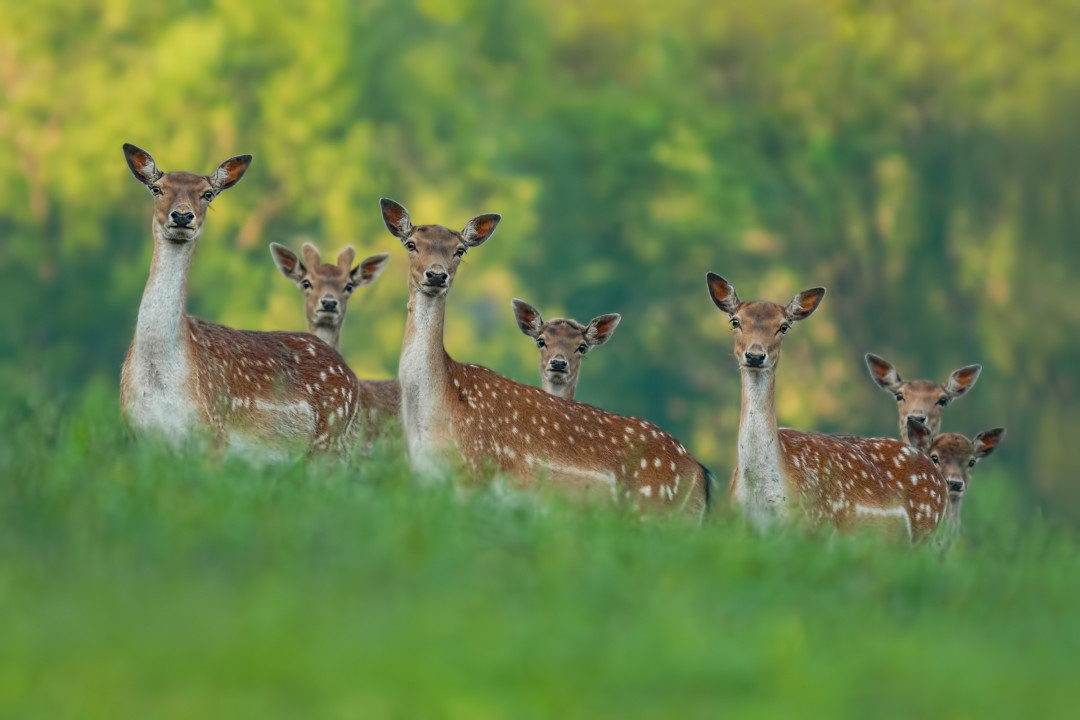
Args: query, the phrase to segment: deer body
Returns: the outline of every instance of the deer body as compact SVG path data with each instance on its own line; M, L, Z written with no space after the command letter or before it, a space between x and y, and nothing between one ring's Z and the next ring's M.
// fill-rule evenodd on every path
M149 277L140 306L134 336L121 372L121 404L132 426L140 432L158 433L176 445L200 431L257 460L282 456L295 449L344 451L353 433L359 389L356 379L337 352L306 333L257 332L237 330L189 316L186 311L186 287L190 263L208 205L215 196L240 180L250 161L250 155L229 159L209 176L180 172L161 173L149 154L133 145L124 145L125 155L133 174L150 188L156 203L153 223L154 249Z
M590 406L561 399L535 387L517 383L482 366L457 363L443 349L446 297L465 249L482 244L494 230L499 216L490 215L475 217L460 234L440 226L413 226L404 207L383 199L383 215L389 230L400 238L410 254L410 299L399 367L403 427L410 460L419 470L438 473L458 457L474 472L489 466L526 484L542 481L585 492L601 492L648 507L677 507L698 515L704 511L708 497L707 473L676 439L646 421L614 415Z
M608 314L595 317L587 326L568 318L555 318L549 321L544 321L538 310L524 301L514 298L512 304L519 327L524 334L534 339L540 352L540 373L543 390L567 400L574 399L582 359L592 348L606 343L614 332L620 320L620 314Z
M938 525L946 504L946 486L941 475L927 456L897 440L820 434L777 428L775 405L775 374L782 338L795 322L805 319L816 309L825 292L821 287L800 293L786 306L763 302L740 302L731 284L711 272L708 277L710 292L716 305L730 316L735 334L735 355L739 360L742 388L737 460L730 494L754 524L760 527L802 519L813 525L831 524L840 529L869 525L899 528L913 541L922 538ZM927 432L925 426L913 422L908 425L912 433Z

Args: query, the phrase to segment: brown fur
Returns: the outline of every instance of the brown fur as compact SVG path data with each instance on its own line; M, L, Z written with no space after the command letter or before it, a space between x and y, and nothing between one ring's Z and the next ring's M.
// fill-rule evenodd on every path
M894 396L898 404L900 436L904 441L908 441L906 425L909 418L918 420L926 425L934 436L940 432L942 410L952 401L966 394L975 384L981 371L981 365L972 365L963 367L953 372L945 383L923 380L904 381L890 362L871 353L867 353L865 359L872 378L877 385Z

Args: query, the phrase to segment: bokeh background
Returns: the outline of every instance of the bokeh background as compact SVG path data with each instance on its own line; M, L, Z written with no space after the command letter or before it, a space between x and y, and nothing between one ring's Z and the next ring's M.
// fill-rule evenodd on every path
M403 201L416 222L461 226L476 213L499 212L505 219L489 244L469 254L450 298L446 345L456 359L486 364L521 381L537 383L535 347L516 330L509 299L521 296L549 316L620 312L624 319L612 341L586 359L578 398L617 412L645 416L677 434L722 478L731 466L738 418L739 384L725 322L708 298L703 277L711 269L735 283L742 297L785 301L805 286L827 285L826 302L786 342L778 389L780 423L800 428L887 435L896 433L895 402L870 382L861 357L869 350L893 360L903 376L942 380L958 366L980 361L985 369L975 390L946 411L944 428L968 434L1003 424L1009 437L985 471L1016 485L1031 509L1080 523L1080 491L1069 446L1079 434L1080 303L1075 301L1080 196L1080 4L1073 0L764 1L546 0L305 0L269 3L119 0L0 0L0 364L5 378L77 401L88 385L116 384L150 262L149 197L129 173L119 148L130 141L152 152L162 168L207 172L231 154L252 153L255 162L243 182L215 203L191 270L189 307L194 314L229 325L267 330L303 328L301 295L273 266L266 245L313 242L328 255L351 243L363 255L390 250L392 262L378 283L354 295L344 333L344 354L362 377L393 377L406 310L405 256L378 217L380 195Z

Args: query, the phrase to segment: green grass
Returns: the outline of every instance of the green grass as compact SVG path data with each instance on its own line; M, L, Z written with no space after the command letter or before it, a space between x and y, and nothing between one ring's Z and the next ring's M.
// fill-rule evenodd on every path
M507 501L494 491L416 485L395 452L347 467L297 464L260 468L171 452L126 438L111 387L95 386L68 403L8 390L0 414L0 716L25 718L372 717L526 718L555 717L1073 717L1080 693L1076 680L1079 639L1080 557L1074 537L1018 510L1008 480L982 472L965 506L966 541L945 559L928 548L902 549L868 537L752 533L726 512L701 529L675 518L642 520L609 509Z

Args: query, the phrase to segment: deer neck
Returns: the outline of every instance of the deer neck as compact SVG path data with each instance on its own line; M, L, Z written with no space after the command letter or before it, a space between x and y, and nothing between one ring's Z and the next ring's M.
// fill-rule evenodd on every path
M139 308L134 337L124 369L124 381L129 390L126 404L135 424L142 427L162 430L168 435L183 437L195 412L195 406L191 398L191 360L188 345L186 302L187 279L194 248L193 243L178 246L157 237L149 275Z
M576 390L577 380L567 383L561 383L557 384L550 381L545 375L542 379L542 387L545 392L571 402L574 398Z
M453 422L446 400L446 395L451 361L444 349L444 330L446 294L431 297L411 287L407 317L398 372L401 394L402 425L410 460L414 466L426 472L438 472L437 455L449 441L449 425Z
M955 543L960 534L960 513L962 501L962 495L958 497L950 493L947 500L945 515L941 523L941 528L943 535L943 544L948 547Z
M340 323L334 326L316 325L309 325L309 332L316 336L328 345L340 351L340 337L342 324Z
M753 524L763 527L783 518L787 515L787 489L783 471L775 408L775 368L764 370L753 370L742 368L741 373L741 412L737 447L738 463L737 467L738 479L736 499L745 508Z

